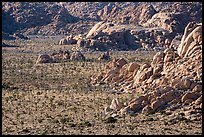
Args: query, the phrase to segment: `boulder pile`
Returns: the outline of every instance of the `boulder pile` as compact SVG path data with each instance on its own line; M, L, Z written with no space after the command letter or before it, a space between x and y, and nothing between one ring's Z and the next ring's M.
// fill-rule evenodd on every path
M97 14L101 20L107 20L115 23L126 24L137 24L141 23L141 24L145 22L151 18L157 12L154 8L153 5L144 3L140 5L139 6L134 4L131 5L126 8L123 8L123 11L122 8L120 6L114 5L115 6L108 5L104 6L104 8L98 11Z
M131 34L129 29L125 28L125 26L123 26L102 21L96 24L95 25L88 33L85 40L86 41L89 41L90 45L89 43L89 48L92 48L100 50L114 49L125 50L131 49L136 49L137 47L136 43L135 42L135 37Z
M69 35L71 36L67 36L67 37L62 39L59 41L59 45L64 45L77 44L77 40L75 39L74 39L73 35Z
M105 83L115 85L115 89L120 92L127 93L138 93L142 94L142 95L132 99L122 107L120 105L114 104L116 105L111 104L111 106L120 106L119 108L113 108L117 111L124 113L134 113L138 112L149 113L158 111L162 109L168 108L172 110L182 108L186 111L193 111L200 116L201 112L202 106L202 41L202 23L196 23L192 22L187 25L182 40L177 50L172 48L168 48L163 51L158 52L153 58L151 63L140 64L136 62L127 63L129 62L123 58L113 60L106 64L105 69L99 75L92 78L92 83L94 84L98 83L99 84Z
M181 33L183 32L185 27L188 23L188 22L197 21L197 22L202 20L202 10L201 6L203 6L199 3L193 2L186 2L182 3L176 2L166 8L161 9L158 13L156 13L148 20L142 24L140 25L147 27L158 27L163 28L170 31L171 32L175 33L176 36L176 33Z
M78 60L77 61L81 60L84 61L86 59L84 55L79 51L73 51L70 53L71 52L67 50L65 51L60 50L59 52L50 54L51 55L45 54L39 55L36 61L36 64L45 63L54 63L62 61L67 61L69 60L74 61Z
M174 37L173 36L171 32L167 30L159 28L149 28L147 29L142 29L137 31L133 31L131 32L136 39L136 42L139 46L140 47L147 50L152 50L156 51L157 47L159 50L159 48L163 49L165 48L169 48Z
M105 22L103 21L95 24L91 30L90 30L86 36L79 38L78 37L77 45L77 49L83 48L87 49L91 49L103 51L112 50L135 50L139 48L142 48L148 50L154 50L155 47L164 47L162 48L170 47L171 42L173 38L173 35L167 30L159 28L152 28L154 29L146 28L142 28L138 26L122 25L117 24L113 24L109 22Z
M70 57L70 60L75 61L79 61L80 60L84 61L86 59L84 55L79 51L76 51L72 52L72 53Z
M154 14L151 19L144 23L143 26L146 27L152 28L153 27L159 27L170 31L171 32L178 33L176 32L181 32L182 29L180 28L184 28L185 23L184 25L183 21L184 23L183 19L182 21L183 15L182 13L174 13L164 12L160 12L155 14Z

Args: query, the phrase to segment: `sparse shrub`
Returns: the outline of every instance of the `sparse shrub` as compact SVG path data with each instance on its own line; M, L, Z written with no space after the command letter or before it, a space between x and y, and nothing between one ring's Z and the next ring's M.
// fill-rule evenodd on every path
M117 119L116 119L112 117L107 117L109 118L104 119L104 123L113 123L117 122Z

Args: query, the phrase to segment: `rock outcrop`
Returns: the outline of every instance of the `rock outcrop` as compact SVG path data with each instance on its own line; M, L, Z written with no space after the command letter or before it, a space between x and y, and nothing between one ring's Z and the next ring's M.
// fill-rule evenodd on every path
M198 21L196 22L201 21L202 15L200 8L202 6L198 3L194 3L186 2L186 3L179 4L181 3L175 3L170 6L166 9L162 9L157 13L153 15L151 19L147 20L148 21L143 24L141 24L142 26L149 27L159 27L168 30L176 35L176 33L183 33L185 26L189 23L187 22ZM195 10L198 9L198 11Z
M179 55L182 57L184 56L185 57L190 57L193 53L197 51L197 50L202 48L202 24L195 24L194 22L190 22L192 23L189 23L185 29L185 31L180 44L177 50Z
M36 64L45 63L49 63L53 62L53 60L51 56L46 54L41 54L43 55L39 55L37 59Z
M72 52L72 53L70 57L70 60L75 61L81 61L79 60L84 61L86 60L86 59L84 55L79 51L76 51Z
M94 25L92 29L90 30L86 36L86 38L82 40L84 44L80 44L80 45L84 45L84 47L87 47L91 49L95 49L103 51L105 50L116 49L121 50L136 49L137 47L136 43L135 42L135 37L132 35L131 34L129 29L125 28L125 26L121 26L119 25L106 22L103 22L103 21Z
M67 36L66 38L62 38L59 42L59 45L66 45L77 44L77 40L75 39L74 39L73 35L69 35L71 36Z
M84 61L86 59L84 55L79 51L72 51L71 54L69 50L64 51L60 50L61 51L57 52L50 54L51 55L45 54L39 55L37 59L36 64L47 63L55 63L63 61L69 61L67 60L74 61Z
M180 108L187 106L190 106L191 110L194 107L200 108L200 101L195 101L202 97L202 75L200 75L202 71L202 32L202 23L198 23L193 25L187 25L181 42L177 51L171 48L167 48L166 50L158 52L153 58L152 62L149 64L139 64L135 62L129 63L124 59L115 59L111 61L106 65L104 70L98 76L93 78L92 81L93 84L98 83L105 83L115 85L120 85L119 91L131 93L139 92L143 95L133 99L128 103L128 105L121 109L121 112L139 112L148 113L157 111L165 108L165 105L175 106L181 103Z
M80 19L71 15L67 10L67 9L56 4L52 2L53 3L47 3L37 2L33 3L27 2L5 2L2 4L3 20L3 31L6 33L12 34L17 31L24 32L22 33L29 34L47 34L53 35L54 33L57 34L64 34L63 29L66 30L64 29L66 28L61 29L62 26L66 27L68 25L66 24L74 23L78 22Z
M61 34L66 35L71 33L77 35L81 33L85 34L94 23L101 21L106 21L110 22L114 24L121 24L142 25L148 22L152 25L165 28L175 30L177 34L177 32L182 32L187 23L193 21L201 21L202 17L202 3L198 2L162 2L164 3L157 2L153 3L145 2L100 2L92 3L94 2L63 2L65 3L59 2L37 2L33 3L27 2L2 2L2 28L3 32L7 33L12 34L17 31L24 34L29 35L33 34L35 35L39 34L42 35L56 35ZM162 18L161 23L157 22L159 20L152 20L153 16L157 14L161 17L160 13L172 13L174 17L166 16L168 18L164 23ZM170 23L170 27L167 27ZM181 16L182 18L178 18ZM162 26L158 26L162 24Z
M171 47L171 43L174 37L170 31L164 29L158 28L142 28L138 26L123 25L106 22L102 21L95 24L85 37L80 38L77 42L77 49L83 48L87 49L91 49L104 51L111 50L135 50L139 48L139 49L152 50L163 50L164 48Z
M126 8L123 9L115 5L114 6L108 5L103 8L104 9L99 10L97 14L100 18L100 19L110 21L115 23L128 24L142 24L151 18L157 12L151 4L144 4L146 3L139 5L131 5Z

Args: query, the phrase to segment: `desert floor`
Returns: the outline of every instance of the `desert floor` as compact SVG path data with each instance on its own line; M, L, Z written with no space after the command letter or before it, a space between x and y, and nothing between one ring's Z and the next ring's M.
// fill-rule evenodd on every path
M202 120L189 121L181 118L182 114L177 109L175 114L169 111L163 111L152 114L139 114L119 116L117 119L110 120L109 117L104 114L104 107L109 104L114 97L118 97L123 102L128 101L138 94L119 94L112 92L111 86L105 85L94 86L90 84L90 79L92 75L99 73L107 62L101 62L97 61L97 57L102 53L98 51L84 53L85 57L89 59L88 61L72 61L56 63L38 64L34 64L39 54L46 53L50 53L62 49L71 49L74 45L57 45L57 43L60 38L50 37L34 37L30 40L3 41L11 46L2 47L2 134L36 134L40 135L47 134L60 134L69 135L73 134L77 135L82 134L111 134L150 135L155 134L164 135L168 135L172 134L177 135L185 135L202 134ZM155 52L146 52L124 51L111 52L111 58L123 57L126 58L129 62L136 61L140 63L146 62L150 62Z

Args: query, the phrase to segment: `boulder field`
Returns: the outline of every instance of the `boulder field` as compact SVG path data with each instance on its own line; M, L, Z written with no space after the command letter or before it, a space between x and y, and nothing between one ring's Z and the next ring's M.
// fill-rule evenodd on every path
M202 46L202 23L190 22L186 27L180 43L177 49L171 48L167 48L163 51L156 53L151 63L139 64L141 63L133 62L128 63L126 59L122 58L114 59L107 63L103 71L98 75L92 77L92 84L102 84L106 83L108 84L115 85L114 89L118 90L118 92L135 94L140 93L141 95L134 98L129 101L130 102L121 103L118 98L114 98L109 106L104 110L109 111L116 111L122 113L135 113L139 112L146 113L150 113L158 111L164 109L168 108L172 110L179 109L179 108L184 109L186 113L190 111L199 115L203 114L202 113Z

